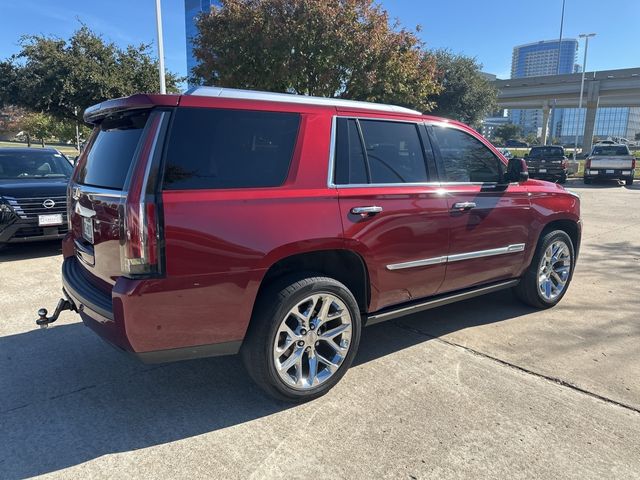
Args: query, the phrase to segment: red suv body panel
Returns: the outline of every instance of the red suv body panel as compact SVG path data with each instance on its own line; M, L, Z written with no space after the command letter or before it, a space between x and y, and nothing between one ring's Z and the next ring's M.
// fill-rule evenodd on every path
M261 283L271 266L286 258L309 252L345 250L353 252L364 260L369 296L365 314L410 301L502 279L518 278L530 262L543 227L556 220L573 221L579 230L579 199L556 184L531 180L521 184L511 184L502 191L485 191L480 185L454 185L435 181L422 185L339 187L329 181L333 123L336 116L389 119L421 123L448 123L476 137L506 164L506 159L476 132L461 124L427 116L409 115L363 109L210 97L142 95L106 102L88 112L89 119L121 109L175 107L242 109L301 113L299 132L286 182L279 187L208 190L166 190L161 192L164 271L153 278L134 279L110 274L100 280L113 288L105 293L112 305L112 315L102 315L82 293L65 284L85 323L113 344L136 354L227 343L230 354L238 349L246 333ZM394 270L394 266L417 259L434 259L504 246L523 245L522 249L511 254L451 262L436 262L419 268ZM81 234L77 219L72 219L73 229L64 241L65 263L76 262L75 269L88 269L77 260L75 241ZM378 205L384 208L381 214L367 219L350 213L353 206ZM479 207L471 213L452 211L453 203L474 201Z

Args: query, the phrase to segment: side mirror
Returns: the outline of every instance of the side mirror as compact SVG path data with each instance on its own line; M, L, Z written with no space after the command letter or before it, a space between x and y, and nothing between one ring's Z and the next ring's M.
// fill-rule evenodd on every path
M526 182L529 178L528 168L525 160L521 158L513 158L508 161L506 177L509 182L517 182L519 183Z

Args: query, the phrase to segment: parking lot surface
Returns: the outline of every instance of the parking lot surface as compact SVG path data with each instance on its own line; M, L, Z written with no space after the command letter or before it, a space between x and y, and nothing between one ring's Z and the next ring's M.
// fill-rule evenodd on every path
M208 359L148 367L115 351L82 325L77 316L66 311L48 331L35 329L36 310L43 305L52 310L59 297L61 256L58 244L14 246L0 255L0 478L12 479L43 475L58 478L398 478L640 478L640 207L640 182L628 188L614 182L587 186L571 179L566 186L581 194L584 227L581 253L573 282L559 306L538 312L517 302L507 291L366 328L355 365L327 396L297 407L266 398L249 380L237 357Z

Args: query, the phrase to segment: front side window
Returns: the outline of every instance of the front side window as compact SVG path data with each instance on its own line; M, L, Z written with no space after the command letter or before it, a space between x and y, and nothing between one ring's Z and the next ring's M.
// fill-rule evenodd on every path
M298 133L300 115L296 113L196 108L177 108L169 136L164 177L164 190L276 187L283 184L287 177Z
M455 128L435 126L433 130L440 150L444 172L441 172L441 180L445 182L461 182L484 183L498 182L502 180L504 168L503 163L480 141L471 135Z
M387 184L420 183L428 181L428 173L417 124L411 123L374 120L363 120L339 118L337 124L335 175L334 180L337 185L354 184Z

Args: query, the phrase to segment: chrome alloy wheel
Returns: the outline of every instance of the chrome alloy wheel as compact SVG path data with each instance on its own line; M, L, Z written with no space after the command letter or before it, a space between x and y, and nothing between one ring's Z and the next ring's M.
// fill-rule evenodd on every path
M278 328L273 345L273 357L276 370L279 376L288 386L300 390L308 390L325 382L336 372L345 359L350 348L352 329L352 318L346 305L341 299L331 293L319 293L307 297L295 305L286 315Z
M571 269L571 256L569 247L563 240L556 240L549 245L541 259L538 270L538 288L540 293L543 298L549 301L553 301L564 291L570 275Z

